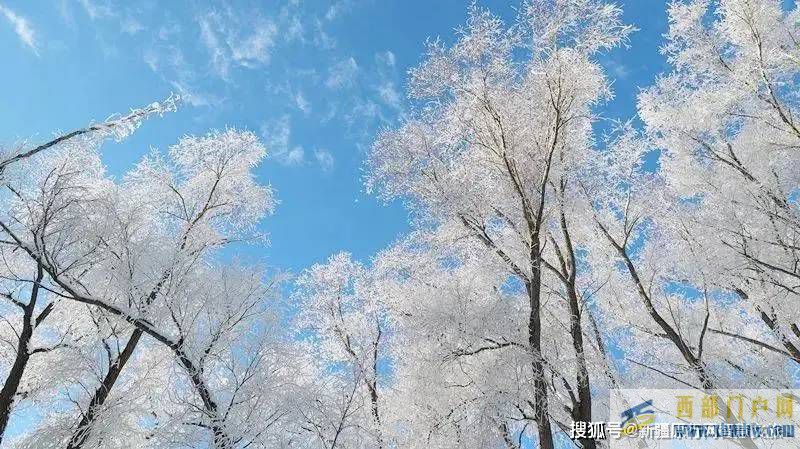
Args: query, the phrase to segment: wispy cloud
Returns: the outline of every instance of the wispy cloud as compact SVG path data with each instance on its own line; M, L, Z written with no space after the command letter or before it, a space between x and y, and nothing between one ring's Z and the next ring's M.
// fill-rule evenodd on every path
M291 132L291 124L289 115L284 115L278 119L268 122L262 125L261 130L262 137L266 143L269 156L284 165L295 166L303 164L305 159L305 152L301 145L290 146Z
M181 97L183 101L193 106L207 106L218 103L222 100L213 95L201 93L196 89L197 75L186 60L179 46L167 45L146 50L143 55L143 59L146 65L165 80Z
M358 124L370 123L377 120L380 121L385 121L382 115L380 106L370 99L363 99L357 97L347 113L345 113L343 117L345 121L351 128Z
M349 57L336 63L330 68L328 77L325 83L328 88L337 89L344 87L351 87L354 83L359 69L358 65L353 57Z
M330 65L324 85L330 89L337 90L350 89L337 96L336 101L327 101L324 106L318 108L320 124L338 120L345 125L344 130L348 138L356 140L356 146L360 147L372 137L372 133L379 127L389 124L396 118L404 114L403 96L398 86L397 62L393 52L386 50L375 54L373 63L368 63L362 67L353 57L340 58ZM357 82L359 87L355 88Z
M381 100L387 105L393 108L398 110L402 108L401 97L393 82L389 80L383 80L377 87L378 92Z
M200 18L199 22L201 33L201 38L207 49L210 54L212 64L218 74L224 79L228 79L230 62L214 29L210 21L206 18Z
M334 164L334 158L332 154L328 150L320 148L314 150L314 155L317 162L320 167L324 172L329 172L333 170Z
M402 111L403 107L402 102L402 97L398 90L395 80L397 78L396 67L396 59L394 53L389 50L382 52L376 53L375 58L377 77L374 88L377 92L379 98L382 103L397 111Z
M114 16L114 12L110 5L104 2L98 3L92 0L79 0L79 2L86 12L91 20L101 19Z
M292 165L290 166L301 165L304 161L304 151L301 146L297 145L283 154L282 159L286 165Z
M623 63L615 59L607 61L605 65L608 71L617 79L623 80L627 79L630 75L629 68Z
M376 61L379 65L383 65L390 68L394 68L396 64L396 58L393 52L389 50L383 52L377 53L375 57Z
M180 24L172 22L160 26L158 30L157 35L160 40L165 41L170 40L174 36L178 36L181 32L182 28Z
M270 51L275 44L275 37L277 33L277 28L273 23L265 21L257 25L254 31L251 35L241 38L230 36L228 38L228 44L232 53L233 59L242 65L249 67L269 62L270 56Z
M145 29L144 28L143 24L136 19L132 17L126 17L121 23L121 30L127 34L134 35Z
M270 61L271 52L275 46L278 29L274 23L255 14L235 14L230 11L225 14L214 12L209 13L198 18L202 41L210 54L213 68L222 79L229 80L231 67L235 65L251 68L266 64Z
M339 17L345 12L351 8L352 4L351 0L339 0L331 4L325 14L325 19L329 21L333 21Z
M317 166L324 172L329 172L333 170L335 163L334 157L329 150L322 148L315 148L312 155L306 158L306 152L302 145L292 144L291 139L292 132L290 116L287 114L261 125L261 133L267 148L269 157L273 159L281 165L296 167L302 166L309 167Z
M297 41L304 42L305 40L305 27L301 22L298 16L292 16L288 21L285 32L283 35L285 40L289 42L297 40Z
M221 99L215 96L202 93L194 89L184 80L171 80L170 84L180 96L182 101L194 107L209 106L221 103Z
M22 42L34 52L38 57L39 53L35 36L35 33L28 20L10 9L1 4L0 5L0 12L12 26L16 34Z
M311 105L304 95L302 91L298 91L294 97L297 108L301 110L307 116L311 111Z
M320 19L316 19L314 23L314 35L313 42L315 46L323 50L333 50L336 46L336 39L329 35L325 29L325 25Z

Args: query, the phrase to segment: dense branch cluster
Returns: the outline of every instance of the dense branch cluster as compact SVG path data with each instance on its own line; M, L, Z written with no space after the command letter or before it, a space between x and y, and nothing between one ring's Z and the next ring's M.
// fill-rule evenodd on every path
M670 26L663 51L672 68L638 96L640 125L615 123L601 140L594 133L607 124L597 112L614 93L600 63L604 51L626 44L633 27L623 23L619 7L601 0L533 0L523 3L513 25L474 5L452 46L433 40L421 65L410 71L408 93L413 109L397 127L379 133L366 161L366 187L383 199L404 201L412 217L412 231L365 264L342 252L302 272L287 287L287 276L230 258L236 245L261 243L258 227L277 205L273 190L253 173L267 152L253 133L231 129L182 138L165 152L153 151L121 177L107 174L99 151L107 138L125 139L144 119L176 109L175 97L61 136L45 144L10 149L0 160L0 443L14 448L413 448L520 449L535 440L544 449L564 443L590 449L601 443L585 438L569 441L570 422L604 420L612 388L791 388L800 358L800 102L800 10L786 11L779 0L689 0L669 5Z

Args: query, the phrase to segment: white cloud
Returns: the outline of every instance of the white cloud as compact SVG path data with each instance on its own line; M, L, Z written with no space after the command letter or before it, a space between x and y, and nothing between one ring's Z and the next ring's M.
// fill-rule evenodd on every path
M220 77L225 80L229 80L230 70L233 64L251 68L268 63L275 44L278 30L275 24L256 15L235 15L231 11L224 15L216 12L212 12L198 18L202 41L210 54L212 66Z
M201 106L210 106L215 104L219 104L222 100L216 97L216 96L204 94L194 90L190 87L186 81L182 80L170 81L170 85L175 89L178 95L180 95L182 101L192 106L198 107Z
M311 111L311 105L309 101L305 97L302 91L298 91L295 95L295 102L297 107L307 116Z
M314 155L316 160L320 167L324 172L328 172L332 170L334 165L334 159L332 154L328 150L324 149L314 149Z
M321 123L325 123L329 122L334 119L337 115L339 108L338 103L334 102L328 102L327 105L325 114L320 118Z
M181 97L182 101L193 106L207 106L218 104L223 100L212 94L202 93L197 90L197 75L185 58L181 48L175 45L166 45L145 49L143 56L143 61L153 72L159 74Z
M627 66L621 63L617 62L611 62L610 67L611 71L616 78L621 79L627 79L630 74L629 70Z
M290 120L288 115L284 115L280 119L267 123L262 126L262 134L271 148L267 149L273 153L277 153L287 150L291 133L291 129Z
M388 50L375 54L376 72L376 77L374 83L374 88L377 93L381 103L397 111L402 111L402 96L398 90L394 80L397 78L396 67L396 59L394 53Z
M173 22L174 23L169 23L161 26L159 29L157 34L159 39L164 41L169 40L173 36L177 35L181 32L181 28L180 24Z
M92 21L93 20L109 17L113 17L114 13L110 5L106 3L99 4L94 2L93 0L79 0L79 2L83 7Z
M282 164L290 166L300 165L304 163L305 153L301 145L296 145L290 148L291 128L290 119L288 115L284 115L278 119L263 124L261 128L261 133L266 143L269 157L273 158Z
M326 50L330 50L336 47L336 40L328 34L325 30L324 23L320 20L316 18L314 29L314 37L313 41L314 45L321 49Z
M144 51L143 58L144 61L153 72L158 72L159 70L160 60L158 55L153 49L149 49Z
M74 28L75 25L71 10L69 3L69 0L60 0L58 4L58 10L60 15L65 24L69 26L70 28Z
M350 107L348 112L343 117L348 126L352 127L358 124L364 125L363 124L377 121L385 121L382 115L380 106L370 99L357 98L354 104Z
M134 35L143 30L144 30L144 26L136 19L131 17L128 17L122 21L121 26L121 30L125 33L130 35Z
M325 83L328 88L335 89L345 87L349 87L353 85L359 69L358 65L353 57L348 58L338 62L330 68L328 77Z
M377 88L380 97L383 102L387 105L395 109L401 109L401 97L395 86L394 82L388 80L384 80Z
M388 67L393 68L396 63L396 59L394 54L391 50L386 50L386 51L376 54L376 61L380 64L382 64Z
M293 166L300 165L304 162L304 151L301 146L297 145L287 152L284 159L285 164Z
M13 27L16 34L20 40L38 56L39 54L34 31L27 19L19 15L12 10L0 4L0 12L10 23Z
M224 79L228 79L230 64L229 59L210 21L202 17L199 21L201 32L201 38L210 54L212 65L220 76Z
M331 21L336 19L351 8L352 4L351 0L338 0L340 1L333 2L328 9L325 15L325 20Z
M298 16L292 16L289 22L286 30L283 34L286 41L290 42L295 40L299 40L300 42L304 42L304 35L305 29Z
M291 140L291 121L288 114L276 119L262 124L261 129L261 133L268 150L268 156L283 165L296 167L305 165L308 163L315 163L322 171L327 172L331 171L335 164L335 160L333 156L327 149L321 148L314 149L313 154L313 159L306 161L306 152L302 146L296 144L292 145Z
M277 28L274 23L264 21L256 25L254 32L250 35L242 38L228 34L227 43L230 48L234 60L244 66L251 67L261 64L265 64L269 62L271 49L275 46L275 37L277 33Z

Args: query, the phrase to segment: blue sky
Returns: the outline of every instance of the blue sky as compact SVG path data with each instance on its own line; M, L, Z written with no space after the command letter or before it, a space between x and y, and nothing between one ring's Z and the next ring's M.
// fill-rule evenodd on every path
M164 149L185 134L198 134L228 126L252 130L261 136L271 155L257 171L261 181L273 185L281 202L275 214L262 223L271 240L270 246L246 249L247 257L296 272L343 249L364 260L408 230L407 215L399 204L384 205L363 192L361 164L377 130L397 123L408 108L404 91L407 70L419 63L427 36L453 41L453 30L465 21L467 2L459 0L315 0L202 2L149 0L130 2L91 0L17 1L0 0L0 51L5 62L0 74L0 146L12 145L26 139L43 142L57 130L68 130L176 93L186 98L182 109L163 118L150 120L130 140L105 146L104 157L112 174L119 175L152 147ZM614 80L615 100L598 111L608 118L629 119L635 114L635 97L640 87L649 85L666 64L658 52L667 23L663 0L621 0L627 22L637 26L629 47L603 55L602 62ZM515 15L510 1L478 1L510 20Z

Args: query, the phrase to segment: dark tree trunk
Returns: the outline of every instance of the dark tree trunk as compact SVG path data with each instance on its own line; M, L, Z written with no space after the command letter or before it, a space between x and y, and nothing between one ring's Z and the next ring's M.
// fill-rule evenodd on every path
M207 426L211 430L213 437L213 447L217 449L232 449L234 445L218 415L219 411L219 407L213 398L211 392L202 376L200 371L178 345L172 348L182 366L189 375L191 383L202 400L204 411L211 422Z
M534 413L539 439L539 448L544 449L554 449L552 433L548 408L548 392L544 369L544 359L541 348L541 319L540 315L541 301L541 270L539 242L537 236L531 249L532 275L530 281L525 284L529 296L530 310L528 326L529 336L529 344L532 357L532 365L534 380L535 409Z
M570 315L570 333L576 357L577 373L576 377L577 389L577 399L572 411L572 420L578 422L592 422L592 407L591 386L584 347L580 305L581 299L578 294L576 282L577 270L576 256L569 230L565 213L562 208L560 215L560 224L564 239L566 258L558 248L557 252L563 272L560 276L567 291L567 299ZM589 438L582 438L577 440L583 449L596 449L597 443L595 439ZM564 198L566 183L562 179L560 193L562 198Z
M131 357L143 333L138 327L133 332L123 350L111 365L103 380L96 390L90 402L87 410L82 416L67 446L67 449L77 449L82 448L90 433L92 425L97 416L97 412L102 408L124 367Z
M0 394L0 442L2 442L2 436L7 426L17 392L30 356L27 350L27 346L30 341L32 333L30 326L23 325L23 330L20 336L16 354L14 362L6 379Z
M189 375L191 383L203 402L204 411L211 421L208 427L212 431L214 447L218 449L231 449L234 443L230 439L218 414L218 407L211 395L210 390L202 378L199 370L183 351L181 342L176 342L154 330L142 321L127 314L120 309L92 298L84 296L73 289L70 285L59 278L58 273L52 266L44 265L44 261L39 254L26 249L29 255L39 263L39 267L44 269L50 276L52 280L76 301L99 308L114 315L124 319L168 348L173 352L181 365ZM6 232L10 233L17 243L21 243L1 221L0 225Z
M585 356L582 329L580 318L579 300L575 289L574 279L571 279L568 289L568 296L570 312L570 331L577 360L577 391L578 395L576 407L573 411L573 421L592 422L592 401L589 375ZM595 449L597 445L595 440L591 438L583 438L578 440L583 449Z
M15 358L11 368L0 392L0 444L5 432L17 393L31 354L29 346L36 323L34 321L33 315L39 293L40 283L43 277L43 270L41 264L37 264L37 270L35 282L32 285L30 300L27 305L23 306L23 324L22 331L19 336Z
M78 449L82 448L90 433L98 412L106 402L112 389L124 368L132 356L143 334L141 329L135 328L121 353L109 366L109 370L91 398L88 409L82 416L68 444L67 449ZM162 275L159 281L146 298L145 306L151 305L169 277L171 271L167 270Z
M378 378L378 367L379 347L382 335L382 329L379 321L376 321L376 329L377 333L376 338L373 344L372 363L373 379L367 381L370 396L372 412L377 428L377 437L378 449L383 449L384 445L382 434L381 421L379 409Z
M644 304L647 312L653 320L663 331L666 338L670 340L679 351L684 359L695 372L701 384L703 389L709 390L714 388L714 384L701 357L703 352L699 349L697 356L689 345L678 333L660 314L656 309L648 292L639 275L639 274L624 245L619 243L613 238L605 227L598 220L597 224L609 242L615 249L624 262L631 279L635 285L638 293ZM703 332L701 335L700 346L702 349Z

